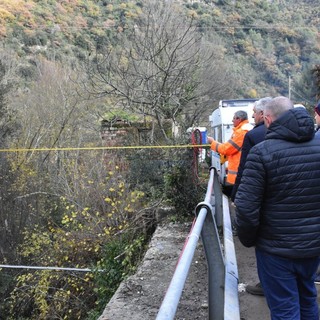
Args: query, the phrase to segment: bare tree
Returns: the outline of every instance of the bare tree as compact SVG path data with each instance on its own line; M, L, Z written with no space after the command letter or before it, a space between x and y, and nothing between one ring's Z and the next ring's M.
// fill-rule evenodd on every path
M108 47L102 52L98 52L86 65L91 87L91 92L98 95L112 95L123 109L146 116L150 116L156 120L163 133L164 138L168 138L163 126L163 120L170 119L175 123L187 127L193 125L213 101L219 99L232 90L232 85L229 79L227 83L228 68L224 64L219 50L207 42L197 30L194 19L185 15L172 1L148 1L144 8L144 13L137 19L135 27L119 34L117 45Z
M11 51L7 50L1 50L0 53L0 143L3 147L7 142L8 137L13 133L16 127L16 123L14 117L14 115L8 107L9 99L10 95L13 91L17 84L18 80L18 71L19 65L15 53Z
M8 147L27 150L21 152L1 153L6 162L6 166L2 162L0 180L0 185L4 185L0 193L0 224L3 229L1 233L0 258L14 254L14 249L21 239L24 228L36 224L54 214L58 215L58 206L61 197L68 197L67 184L73 182L70 172L72 164L75 170L83 159L79 155L79 151L54 151L56 147L62 148L84 146L89 143L100 144L98 119L93 117L87 107L88 101L84 101L79 97L76 83L69 81L73 71L69 66L51 62L44 59L33 59L37 72L37 79L33 82L28 83L28 87L17 90L15 94L11 94L7 107L15 116L18 126L14 138L7 141ZM76 196L69 201L79 202ZM34 151L34 150L44 148L40 151ZM87 127L90 122L92 127ZM69 176L65 175L67 170ZM88 155L89 163L91 158ZM68 166L66 171L64 166Z
M15 115L9 105L11 97L19 80L18 73L19 64L16 56L12 51L4 50L4 49L0 51L0 148L5 149L10 143L11 139L14 135L17 128ZM13 218L14 212L10 206L10 202L12 201L12 186L14 185L15 179L14 175L11 170L10 163L10 157L6 152L1 152L0 157L0 258L3 262L6 253L11 251L11 244L9 239L17 226L17 221Z

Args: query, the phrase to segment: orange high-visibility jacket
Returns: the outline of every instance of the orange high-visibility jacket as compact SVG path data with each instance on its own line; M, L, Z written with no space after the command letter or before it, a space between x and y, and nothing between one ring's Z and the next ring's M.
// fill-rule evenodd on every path
M228 167L227 182L234 185L236 177L241 156L241 151L245 134L254 127L247 120L243 120L238 126L233 128L233 133L231 137L228 141L224 143L220 143L214 140L211 144L211 150L215 151L219 153L228 157Z

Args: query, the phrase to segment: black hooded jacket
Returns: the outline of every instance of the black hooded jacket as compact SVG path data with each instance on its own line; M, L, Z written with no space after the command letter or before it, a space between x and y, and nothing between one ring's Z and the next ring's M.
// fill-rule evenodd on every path
M244 246L255 246L261 250L273 254L289 258L315 257L320 255L320 141L314 138L314 124L313 120L304 108L295 108L286 112L271 124L267 131L265 140L252 148L248 155L240 185L234 201L237 208L236 223L239 238Z

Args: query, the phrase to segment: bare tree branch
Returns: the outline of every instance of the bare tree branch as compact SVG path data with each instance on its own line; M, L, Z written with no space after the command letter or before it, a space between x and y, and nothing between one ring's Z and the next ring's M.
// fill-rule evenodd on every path
M166 1L149 1L144 8L144 13L137 19L135 27L130 31L119 34L119 45L107 48L102 52L97 52L94 58L86 63L86 69L90 85L90 93L100 96L110 95L124 106L128 111L153 117L157 122L163 133L164 138L168 138L163 127L163 120L170 119L175 123L187 127L192 125L196 122L203 111L209 108L213 101L222 98L228 92L232 91L233 86L228 69L225 65L217 49L208 43L197 30L193 17L187 17L171 3ZM226 73L229 77L227 83Z

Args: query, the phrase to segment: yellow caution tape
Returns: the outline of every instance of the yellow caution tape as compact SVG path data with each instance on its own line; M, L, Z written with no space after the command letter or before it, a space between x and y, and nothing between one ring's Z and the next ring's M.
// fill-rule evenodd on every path
M29 152L50 151L69 151L90 150L110 150L131 149L146 149L167 148L182 148L207 147L211 146L208 144L204 144L206 145L171 145L149 146L117 146L109 147L111 146L101 147L88 147L66 148L58 148L60 147L54 148L16 148L4 149L0 149L0 152Z

